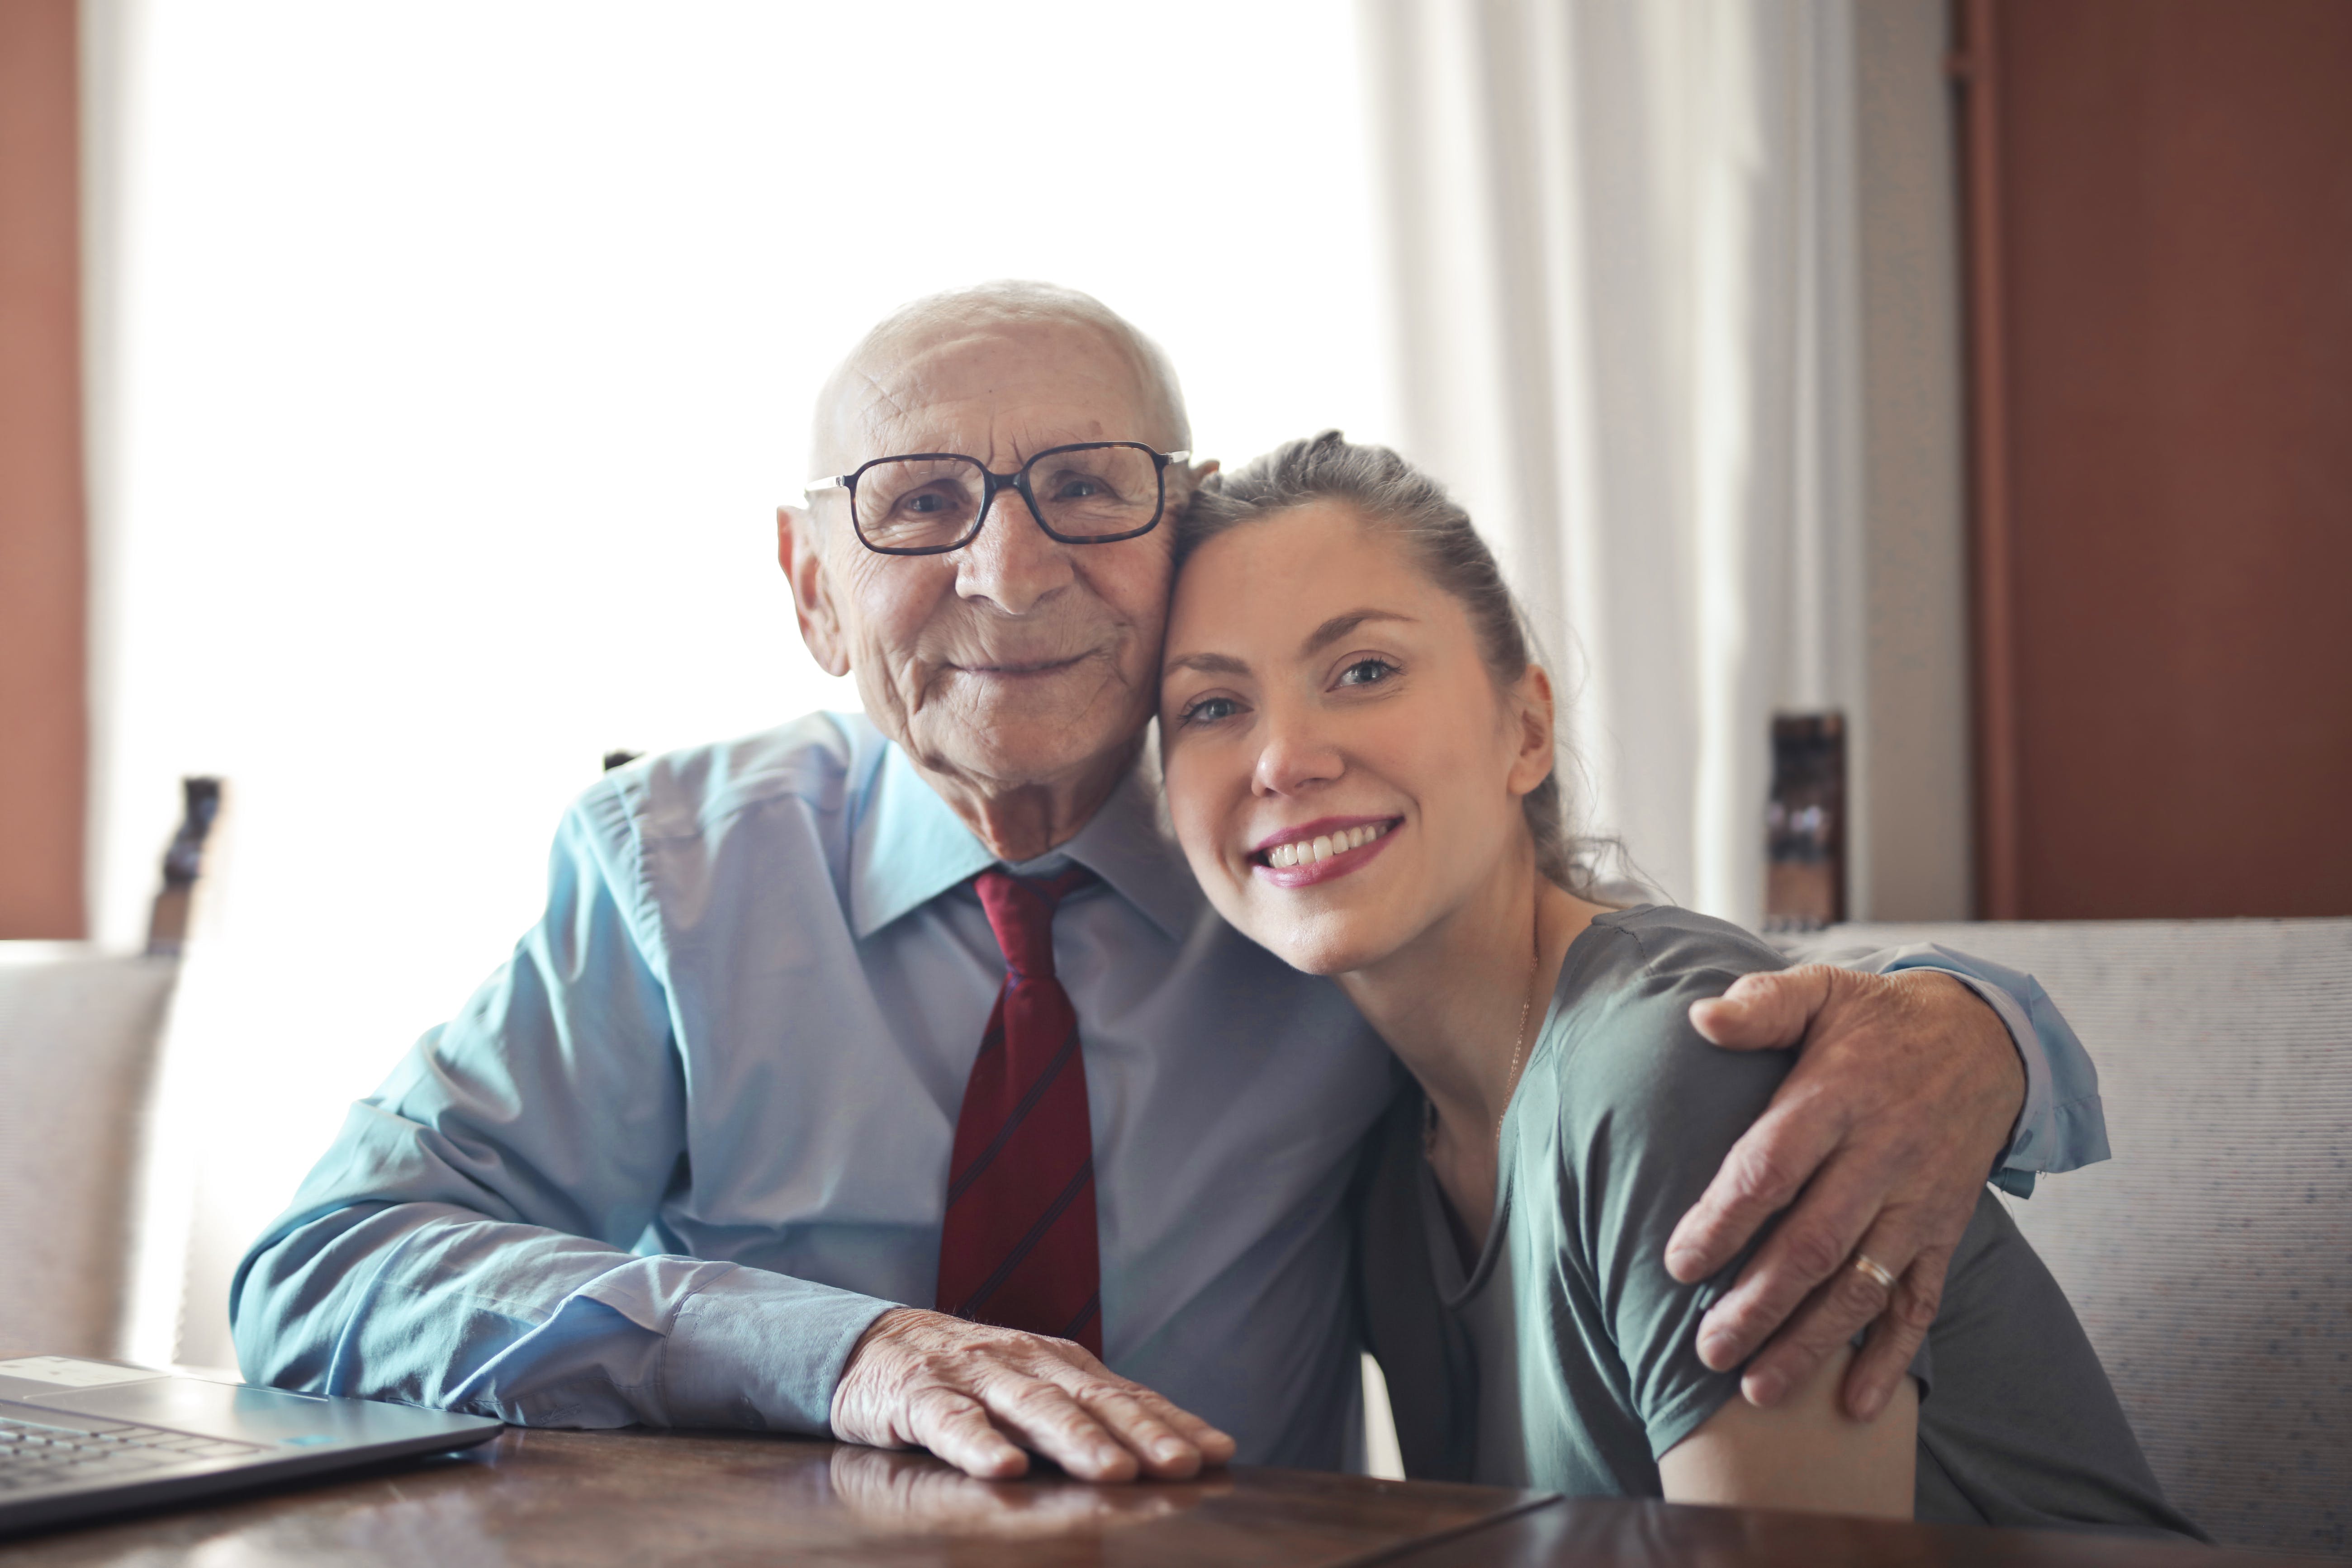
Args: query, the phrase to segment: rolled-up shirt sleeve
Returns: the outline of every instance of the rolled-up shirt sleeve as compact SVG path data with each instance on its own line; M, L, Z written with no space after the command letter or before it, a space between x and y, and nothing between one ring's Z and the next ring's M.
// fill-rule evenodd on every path
M558 832L546 914L453 1022L425 1034L378 1091L352 1108L332 1146L238 1267L229 1302L241 1368L248 1379L310 1392L357 1394L470 1411L525 1425L600 1426L633 1424L749 1426L824 1436L834 1386L858 1336L892 1302L735 1263L662 1254L648 1245L664 1195L686 1177L683 1072L675 1049L667 992L616 888L630 886L629 840L596 833L577 806Z
M1889 973L1906 970L1934 970L1950 973L1979 995L2002 1021L2019 1052L2027 1079L2024 1101L2010 1145L1996 1163L1990 1179L2014 1196L2030 1197L2038 1174L2068 1172L2111 1157L2095 1064L2070 1025L2033 976L1938 944L1921 942L1872 952L1832 954L1825 961L1862 972Z

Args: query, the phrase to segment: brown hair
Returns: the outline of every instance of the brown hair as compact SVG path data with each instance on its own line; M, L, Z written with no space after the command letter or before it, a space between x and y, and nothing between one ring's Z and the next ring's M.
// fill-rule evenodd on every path
M1295 439L1229 473L1213 476L1176 523L1176 559L1179 568L1195 549L1229 530L1319 500L1347 501L1371 525L1402 538L1430 579L1465 606L1486 665L1499 689L1515 685L1537 658L1525 618L1491 551L1463 508L1448 496L1442 484L1386 447L1349 443L1336 428L1308 439ZM1583 896L1594 879L1582 847L1568 829L1558 765L1522 802L1539 870L1548 879Z

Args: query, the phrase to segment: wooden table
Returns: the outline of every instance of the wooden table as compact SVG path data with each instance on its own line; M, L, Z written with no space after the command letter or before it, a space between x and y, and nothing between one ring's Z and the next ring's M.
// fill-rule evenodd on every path
M457 1455L27 1537L0 1538L0 1565L239 1568L379 1563L443 1568L574 1568L592 1563L802 1563L977 1568L1144 1568L1192 1563L1288 1568L1377 1561L1413 1568L1798 1564L1902 1564L2039 1568L2126 1564L2278 1568L2287 1558L2061 1534L1947 1529L1619 1501L1570 1501L1528 1492L1243 1468L1189 1483L1095 1487L1052 1477L1001 1484L972 1481L929 1457L746 1434L509 1430L492 1443Z

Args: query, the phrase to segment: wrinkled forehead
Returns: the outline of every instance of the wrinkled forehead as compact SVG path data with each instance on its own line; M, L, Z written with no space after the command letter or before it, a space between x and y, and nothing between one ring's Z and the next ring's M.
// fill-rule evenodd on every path
M1079 321L1035 320L936 325L867 345L833 377L820 405L816 427L818 466L838 473L877 457L919 451L961 451L1004 472L1046 447L1087 440L1140 440L1169 450L1175 424L1155 374L1133 344L1100 326Z

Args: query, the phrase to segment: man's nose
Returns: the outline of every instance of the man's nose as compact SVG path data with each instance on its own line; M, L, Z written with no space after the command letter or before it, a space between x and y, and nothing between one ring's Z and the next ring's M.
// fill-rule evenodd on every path
M958 592L964 597L985 599L1006 615L1022 616L1074 578L1069 547L1054 541L1041 529L1018 492L1007 488L995 494L977 536L959 552Z

